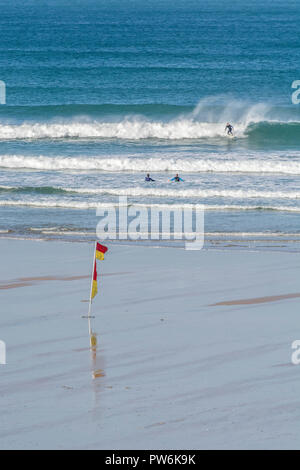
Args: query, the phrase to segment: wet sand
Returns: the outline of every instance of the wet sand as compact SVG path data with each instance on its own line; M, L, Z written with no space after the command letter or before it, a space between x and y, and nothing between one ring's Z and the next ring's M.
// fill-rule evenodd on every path
M297 391L300 385L299 367L291 364L292 342L300 337L299 320L299 284L300 254L206 251L192 252L176 249L110 245L105 261L98 262L99 292L92 306L92 327L98 338L98 347L90 352L87 320L92 244L1 240L0 286L1 290L0 338L7 344L7 365L0 365L0 412L1 416L0 449L162 449L299 448L299 402Z

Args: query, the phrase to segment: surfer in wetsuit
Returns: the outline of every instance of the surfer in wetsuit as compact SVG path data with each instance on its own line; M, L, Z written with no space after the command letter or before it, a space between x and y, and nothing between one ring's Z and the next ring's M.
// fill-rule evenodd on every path
M227 135L229 135L233 136L233 126L229 123L228 122L225 128L225 132L227 129Z
M148 173L145 178L145 181L148 182L154 182L155 180L151 178L149 173Z
M184 181L182 178L181 179L177 173L174 178L173 176L173 178L169 181L182 182Z

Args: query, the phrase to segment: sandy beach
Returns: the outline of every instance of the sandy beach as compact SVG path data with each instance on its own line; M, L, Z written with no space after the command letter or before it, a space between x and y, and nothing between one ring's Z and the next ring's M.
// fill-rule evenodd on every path
M299 400L300 368L291 363L291 343L298 338L300 255L296 254L272 252L205 251L191 252L179 249L130 246L111 244L105 261L98 263L99 291L93 306L93 327L98 336L98 351L93 355L89 349L87 315L93 245L88 243L42 242L15 240L1 240L0 290L1 294L0 338L7 344L7 365L0 365L1 383L1 414L0 449L162 449L299 448Z

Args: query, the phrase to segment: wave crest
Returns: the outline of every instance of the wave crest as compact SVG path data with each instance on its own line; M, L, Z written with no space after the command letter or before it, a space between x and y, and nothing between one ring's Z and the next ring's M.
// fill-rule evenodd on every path
M0 200L0 206L11 206L43 208L43 209L50 208L71 209L84 210L101 208L106 209L110 207L119 207L118 202L114 203L85 202L81 201L46 200L37 201L39 200ZM300 213L300 207L292 206L279 206L257 205L234 205L229 204L225 205L201 204L198 207L207 211L273 211ZM180 203L172 204L165 203L155 204L151 203L147 204L137 203L129 205L136 207L163 208L163 207L171 209L180 208L194 208L195 204L188 203L186 204L178 204ZM128 204L124 204L126 208Z
M295 112L273 108L269 105L262 103L251 105L247 103L225 99L221 97L210 97L200 101L194 110L188 111L188 107L165 105L146 105L118 106L114 105L82 106L40 108L38 107L27 108L23 111L29 115L20 123L0 123L0 140L47 139L123 139L130 140L153 139L175 140L188 139L207 139L226 138L224 127L227 120L234 124L236 137L252 139L277 139L280 132L280 138L299 139L300 119ZM23 112L18 107L15 111L17 114ZM10 120L12 111L7 111ZM46 116L41 115L44 108ZM5 117L5 109L1 115Z
M127 157L121 158L114 157L110 158L87 157L58 157L36 156L14 155L0 155L0 168L13 169L26 169L52 171L96 171L112 173L125 171L142 172L148 171L153 173L166 172L205 173L258 173L281 174L300 175L300 161L290 160L281 158L277 160L273 159L265 160L257 158L249 158L241 160L233 159L225 159L201 158L197 159L179 158L143 158L135 157L131 158Z
M203 199L210 198L247 199L300 199L300 191L275 191L236 189L221 190L215 189L187 189L152 187L139 187L117 188L77 188L63 187L41 186L18 186L14 187L8 186L0 186L0 193L29 193L51 195L66 195L71 193L76 194L102 196L106 195L115 196L142 197L160 197L185 199L186 198L199 198Z

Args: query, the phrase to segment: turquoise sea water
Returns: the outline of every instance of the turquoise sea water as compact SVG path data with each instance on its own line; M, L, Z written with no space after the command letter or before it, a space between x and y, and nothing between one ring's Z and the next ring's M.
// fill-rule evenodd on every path
M227 240L228 244L253 246L264 245L271 239L273 246L294 248L300 238L300 105L292 104L292 81L300 79L300 11L298 2L290 0L218 1L165 0L107 1L12 1L0 1L0 79L6 83L6 105L0 105L0 232L5 236L85 238L93 233L98 220L94 211L97 205L104 207L117 202L118 194L127 195L129 202L147 206L175 204L178 208L191 204L203 204L206 210L205 225L208 241ZM224 128L227 120L235 126L235 139L226 138ZM173 184L168 181L178 171L184 179L184 184ZM156 181L150 185L143 181L148 170Z

